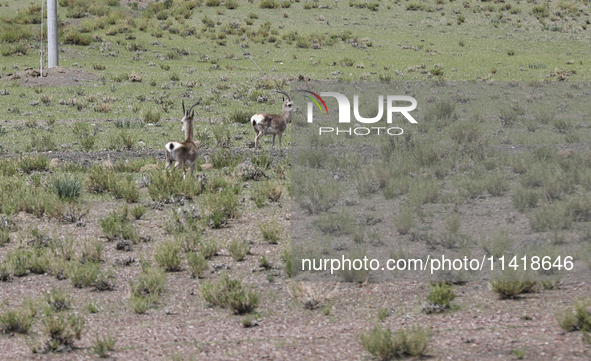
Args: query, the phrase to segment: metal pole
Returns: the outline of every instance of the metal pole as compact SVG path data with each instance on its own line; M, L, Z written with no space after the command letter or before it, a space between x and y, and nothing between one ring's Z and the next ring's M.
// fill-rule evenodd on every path
M45 1L41 0L42 4L41 19L41 25L40 44L40 76L42 79L43 75L43 48L44 20L44 2Z
M57 10L57 0L47 0L47 21L48 43L48 68L59 66L58 47L58 33Z

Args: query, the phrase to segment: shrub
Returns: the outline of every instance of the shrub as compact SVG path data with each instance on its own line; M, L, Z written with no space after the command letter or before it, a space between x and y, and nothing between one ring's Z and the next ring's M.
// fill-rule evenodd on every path
M135 228L128 218L127 206L126 205L121 213L114 211L105 218L98 220L104 236L109 240L112 241L118 238L121 238L135 242L138 237Z
M79 340L82 334L85 322L85 318L81 315L66 315L63 313L55 313L50 309L46 309L44 317L42 321L43 326L41 330L48 338L46 345L48 351L56 351L66 349L71 349L75 340Z
M6 45L0 48L0 51L3 56L22 55L26 55L27 51L28 52L29 48L26 44L22 44L18 43L14 45Z
M265 202L267 198L263 189L263 187L257 187L253 192L251 198L254 202L258 209L259 208L263 208L265 204Z
M494 197L502 196L502 195L509 190L509 186L503 174L492 174L487 176L485 180L485 187L488 192Z
M30 252L20 248L10 251L6 255L6 262L10 265L11 271L13 276L17 277L21 277L25 275L28 269L29 265Z
M311 310L324 305L333 298L337 290L338 286L331 288L330 286L324 287L317 283L303 282L294 282L288 289L289 294L304 306L304 308Z
M504 109L501 109L499 117L501 121L502 126L506 127L514 125L517 121L518 114L513 109L502 108Z
M259 4L259 8L266 9L274 9L279 8L280 5L279 5L278 1L274 0L261 0Z
M271 202L278 202L282 194L283 189L281 185L277 182L273 181L268 181L263 185L262 190L262 191Z
M131 296L128 301L130 306L134 313L140 314L144 314L151 307L153 303L151 299L152 298L147 297L135 296Z
M101 242L97 240L88 240L82 243L82 248L81 252L82 256L82 260L85 262L91 262L98 263L101 261L101 257L103 248L103 246Z
M111 150L132 150L135 144L135 140L133 136L127 130L123 130L116 134L110 135L108 149Z
M63 42L66 44L76 45L80 45L85 46L90 44L93 40L91 35L90 34L86 34L75 31L67 31L63 36Z
M348 268L344 264L339 273L344 282L350 282L363 283L368 281L370 277L370 270L363 267L356 271L352 265ZM358 249L350 252L345 258L352 260L362 260L366 256L366 252L360 249Z
M83 264L76 262L71 262L67 268L68 276L71 281L73 286L77 288L83 288L90 287L96 280L99 274L100 270L100 265L96 263L88 262Z
M320 175L315 172L301 171L301 169L293 173L292 180L292 186L294 191L293 195L299 205L309 214L316 214L327 211L335 206L341 198L342 192L340 184L331 177L327 179L321 179Z
M148 192L154 201L162 202L174 202L179 199L183 198L192 199L203 193L204 188L202 183L191 177L186 177L184 180L182 172L170 171L153 173L150 183L148 186Z
M205 259L210 259L215 256L216 256L219 250L219 247L216 241L212 240L210 241L205 241L201 242L199 248L199 252L203 255Z
M372 355L383 361L410 356L420 357L426 353L431 336L428 330L422 328L417 326L397 331L393 333L389 328L382 329L381 327L375 326L373 330L366 334L361 334L359 340L362 346Z
M543 232L549 230L557 231L559 230L571 228L573 221L573 215L569 212L568 205L562 202L556 202L549 205L545 205L540 208L533 211L533 213L528 216L531 229L536 232Z
M208 268L208 262L205 258L201 253L192 252L188 252L186 255L190 273L193 278L200 278Z
M155 124L159 122L161 117L161 113L157 112L151 110L147 110L144 115L144 119L145 123L151 124Z
M250 245L248 242L242 241L236 239L232 241L228 247L228 250L233 259L239 262L243 260L245 257L250 251Z
M50 268L51 258L45 250L45 248L39 248L41 249L36 249L30 252L30 256L28 260L28 267L31 273L38 274L43 274L48 272Z
M515 241L510 237L508 230L498 230L491 238L487 238L481 242L482 249L489 255L493 255L496 259L500 257L507 253Z
M92 193L101 193L108 192L114 189L116 183L118 179L117 175L113 171L112 169L101 167L103 166L95 166L90 169L87 178L87 182L86 186L88 191Z
M142 272L136 281L130 281L130 291L132 296L141 297L148 297L155 301L158 296L163 293L166 282L166 275L164 269L153 267L146 265L142 265Z
M406 208L401 210L398 216L395 220L395 225L396 229L400 235L404 235L409 233L411 229L414 225L414 218L413 220L414 213L411 208Z
M253 113L245 110L237 110L230 114L230 115L228 119L233 123L237 123L246 124L250 122L250 119Z
M116 199L125 199L127 203L137 203L140 195L139 190L135 185L133 177L129 176L124 179L120 179L116 181L111 184L112 188L111 189L112 193Z
M0 42L15 43L21 40L25 40L30 39L33 35L27 26L20 25L16 24L3 24L0 28Z
M236 0L226 0L225 3L225 7L228 9L236 9L239 5L238 1Z
M101 338L97 335L94 342L93 346L91 347L91 351L96 354L101 358L105 358L109 356L107 351L113 351L116 341L117 343L117 338L109 334Z
M428 313L436 313L443 312L450 309L451 302L455 299L456 295L451 286L444 282L437 283L431 284L431 289L427 297L427 304L423 305L423 312Z
M284 269L288 277L290 278L296 274L298 270L293 270L292 267L292 257L291 248L289 249L284 249L281 253L281 260L283 261L284 265Z
M523 188L518 188L512 198L513 206L522 212L527 208L535 208L538 203L540 198L540 194L536 191L531 189Z
M219 228L227 223L229 219L236 218L239 214L238 208L239 206L239 198L231 189L226 189L217 194L208 194L205 200L205 204L209 211L210 222L208 223L214 228Z
M416 181L410 185L409 192L410 201L412 206L418 206L429 203L436 203L439 197L439 188L436 181L432 180L420 179Z
M8 311L4 312L0 317L0 333L9 334L14 333L27 334L35 322L34 315L31 310L25 309L20 309L22 310Z
M0 262L0 282L9 282L12 280L11 277L11 271L10 266L6 263L8 262Z
M234 154L228 149L221 149L211 155L211 162L215 169L220 169L225 167L229 167L231 169L235 168L237 165L243 161L243 156L239 154ZM223 140L222 138L219 139Z
M142 205L138 205L132 209L131 212L132 216L137 220L141 218L146 212L146 208Z
M505 271L498 279L490 282L493 292L497 293L501 299L511 299L515 298L519 295L525 293L533 292L535 285L536 287L537 282L529 279L525 273L520 273L509 271Z
M546 5L542 4L538 5L536 5L532 7L531 12L531 14L535 17L539 19L541 18L548 17L549 15L549 11Z
M231 309L234 314L240 315L253 312L259 304L259 296L255 291L244 291L241 280L231 280L225 272L217 283L205 282L201 287L201 295L206 302L219 307Z
M18 163L18 168L24 172L29 174L35 171L37 172L49 170L49 161L47 157L43 156L37 156L33 157L22 157Z
M159 243L156 248L155 255L156 263L167 272L176 272L181 270L181 246L180 242L174 241L170 241Z
M415 11L422 10L424 7L424 5L418 2L417 2L414 1L407 4L406 9L408 11Z
M281 232L282 234L282 229L281 224L275 218L270 218L260 222L258 225L259 230L262 236L265 241L271 244L277 244L280 238Z
M573 310L566 310L563 312L556 315L556 318L561 328L568 332L580 330L586 332L591 332L591 300L580 300L575 303Z
M116 283L116 278L114 272L111 270L107 270L109 271L99 273L96 279L91 285L98 291L110 291L115 289Z
M345 235L350 235L355 232L354 221L350 215L346 213L339 213L335 214L329 213L314 219L313 224L324 234L328 234L336 236Z
M70 309L72 307L71 296L59 288L53 288L52 290L45 294L44 298L46 303L50 306L54 312L59 312Z

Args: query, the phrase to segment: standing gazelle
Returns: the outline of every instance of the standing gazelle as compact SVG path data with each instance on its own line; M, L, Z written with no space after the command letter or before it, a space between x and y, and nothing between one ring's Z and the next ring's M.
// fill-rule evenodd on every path
M286 95L289 98L284 99L282 112L281 116L277 114L261 113L256 114L251 117L251 122L255 132L255 149L258 148L259 139L264 135L273 135L273 140L272 147L274 147L275 137L277 134L279 138L279 146L281 147L282 134L286 129L287 125L290 121L290 115L292 111L297 111L297 108L292 100L291 96L287 92L279 90L275 92Z
M185 166L190 166L191 176L193 176L195 165L198 155L197 147L193 139L193 124L194 112L191 111L198 103L194 104L188 111L185 110L184 101L182 103L184 115L181 121L183 122L182 129L185 134L185 140L182 142L170 142L165 145L166 161L166 168L169 168L173 161L175 161L175 166L173 167L178 169L182 167L185 178L186 173Z

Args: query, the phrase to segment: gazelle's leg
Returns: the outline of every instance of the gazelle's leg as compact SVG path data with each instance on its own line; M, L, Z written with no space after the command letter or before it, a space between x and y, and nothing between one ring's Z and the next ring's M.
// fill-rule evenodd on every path
M255 139L255 149L258 148L258 144L260 139L264 134L265 133L261 131L260 133L259 131L259 133Z
M192 179L194 174L195 164L197 162L194 162L190 167L190 173Z
M165 168L168 169L172 163L173 159L172 161L170 153L166 148L165 152L166 158Z
M281 149L282 145L282 133L280 133L278 134L279 142L279 146Z
M276 135L274 133L273 136L272 146L274 149L275 139Z

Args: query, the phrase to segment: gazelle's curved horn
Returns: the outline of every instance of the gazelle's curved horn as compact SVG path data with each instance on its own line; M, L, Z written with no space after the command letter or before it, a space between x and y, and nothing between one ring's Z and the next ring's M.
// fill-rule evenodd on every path
M185 110L184 99L182 102L183 114L186 115L187 114Z
M273 91L276 93L280 93L286 95L288 97L289 101L292 101L291 95L287 92L282 90Z
M198 102L196 103L191 106L186 114L192 113L191 112L191 111L194 107L200 103L201 102Z

